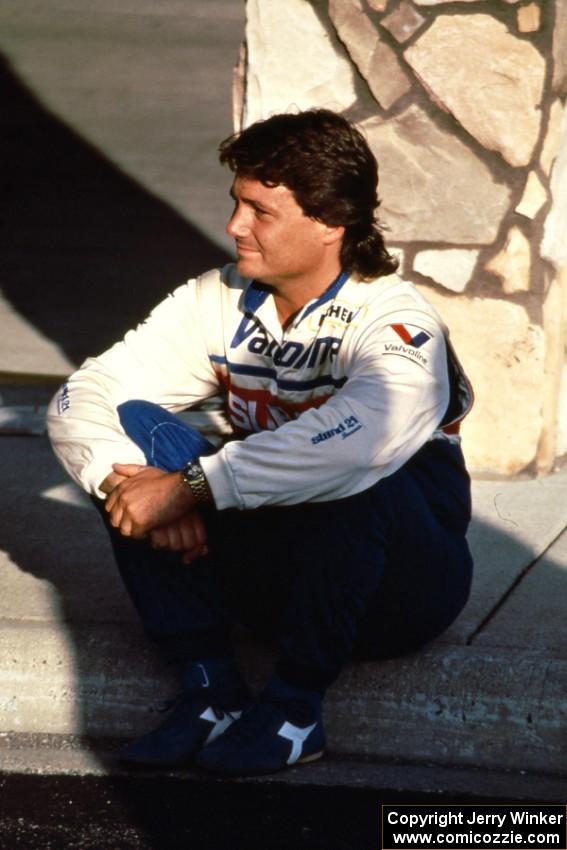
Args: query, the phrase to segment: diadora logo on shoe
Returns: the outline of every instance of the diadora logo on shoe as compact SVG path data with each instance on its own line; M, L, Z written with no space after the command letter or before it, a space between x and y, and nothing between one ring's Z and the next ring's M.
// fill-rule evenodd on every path
M295 763L301 756L304 742L315 728L317 724L316 723L304 728L299 727L286 721L281 727L277 734L281 737L290 741L292 745L290 754L287 760L288 765Z
M200 718L212 724L212 727L204 743L205 746L210 743L221 735L233 722L241 717L243 711L234 711L230 713L226 712L216 712L211 705L200 714Z

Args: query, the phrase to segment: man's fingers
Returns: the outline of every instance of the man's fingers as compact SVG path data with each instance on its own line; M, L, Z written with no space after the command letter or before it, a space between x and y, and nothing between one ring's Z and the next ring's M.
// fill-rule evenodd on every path
M150 538L151 544L154 549L158 549L167 548L168 542L168 535L166 529L162 528L157 528L152 530L150 534Z
M121 520L121 521L118 527L120 532L123 536L130 537L135 537L137 536L133 533L133 529L131 521L126 517Z
M114 471L119 475L126 477L131 477L135 475L148 467L144 465L134 464L125 464L115 463L112 465Z
M194 523L188 518L184 518L180 523L181 549L186 550L190 550L195 544L197 542L194 527Z
M182 541L182 536L180 528L178 523L172 523L167 527L168 537L168 548L173 551L178 551L183 548Z
M183 553L183 563L187 564L191 564L195 560L208 554L208 547L205 545L198 545Z
M109 505L109 498L105 504L106 511L110 514L109 519L111 525L116 528L119 528L122 520L123 512L116 500L114 500L114 504Z

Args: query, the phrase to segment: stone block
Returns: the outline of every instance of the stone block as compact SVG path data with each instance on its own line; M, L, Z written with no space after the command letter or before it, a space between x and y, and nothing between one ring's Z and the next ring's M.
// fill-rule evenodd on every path
M517 213L531 219L535 218L547 200L547 192L540 179L535 171L531 171L528 176L523 195L520 202L515 209Z
M233 127L236 133L242 129L242 124L246 87L247 47L246 42L242 42L240 46L238 59L233 70L232 85L232 107Z
M339 42L332 26L325 27L323 21L326 17L326 2L319 0L307 3L303 0L287 0L283 3L248 0L246 38L248 49L247 81L243 122L244 126L275 113L320 106L331 108L340 112L349 108L356 102L355 74L350 62Z
M544 293L542 315L546 346L545 353L545 379L543 387L543 424L537 459L537 472L543 475L552 472L556 456L557 438L557 430L562 371L565 361L565 348L566 332L564 303L566 295L567 275L567 265L563 274L556 274L551 267L544 268L543 289Z
M555 22L553 40L553 72L552 89L554 93L564 98L567 94L567 39L565 35L567 31L567 2L564 0L554 0L555 4Z
M360 0L329 0L329 15L340 39L378 102L384 109L388 109L410 90L411 82L397 55L391 47L383 41L379 33L363 10Z
M384 12L388 4L388 0L367 0L369 7L373 10L379 12Z
M362 123L361 127L377 157L380 169L380 194L383 200L382 217L390 228L392 241L406 241L445 242L477 245L492 243L496 237L503 217L509 206L510 192L507 187L495 181L489 168L456 137L440 129L419 106L412 105L388 122L376 116Z
M564 108L559 97L552 102L549 114L548 125L540 158L540 165L545 174L549 177L554 162L558 154L561 136L561 130Z
M454 292L463 292L471 278L478 258L478 251L467 249L444 249L419 251L414 260L414 271L429 277L435 282Z
M503 291L507 294L512 294L518 292L524 292L530 289L531 251L530 242L518 227L512 227L508 234L503 248L486 264L486 269L497 276L501 280Z
M405 57L434 101L453 116L483 147L499 152L512 166L524 166L528 164L539 136L541 120L541 101L546 68L544 59L532 44L511 34L502 22L482 13L463 16L440 15L418 40L406 50Z
M516 208L516 212L529 218L535 218L547 200L547 193L543 184L535 171L530 171L521 201Z
M464 296L447 296L426 286L423 290L428 300L434 305L449 327L456 348L475 389L476 403L462 425L463 447L469 467L473 472L512 475L521 472L535 460L543 422L542 403L545 343L542 327L532 323L524 306L491 298L468 298Z
M449 3L474 3L479 1L477 0L413 0L419 6L437 6ZM519 0L500 0L500 2L511 4L519 2Z
M422 26L425 21L423 17L408 0L403 0L387 15L380 20L381 25L387 29L399 43L404 43Z
M469 3L477 2L477 0L413 0L419 6L437 6L452 2Z
M556 269L561 271L567 262L567 193L564 189L567 185L567 112L563 112L559 146L559 153L552 170L550 187L552 198L551 208L545 222L544 235L541 247L541 253L543 257L553 263Z
M517 11L518 30L523 33L537 32L540 28L541 22L541 11L540 6L536 3L532 3L527 6L520 7Z

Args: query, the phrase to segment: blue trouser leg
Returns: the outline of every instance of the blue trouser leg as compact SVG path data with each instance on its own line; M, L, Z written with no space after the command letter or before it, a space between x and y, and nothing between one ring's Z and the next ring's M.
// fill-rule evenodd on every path
M142 540L134 556L131 541L123 538L115 546L121 572L150 633L174 656L190 658L204 657L208 641L214 655L227 651L229 614L277 639L281 652L277 670L283 678L298 685L325 690L354 652L370 658L408 651L440 634L460 612L468 596L472 564L464 536L470 516L469 483L458 447L433 440L400 470L365 492L344 500L250 511L214 511L206 518L211 555L180 568L179 556L153 552ZM143 449L149 462L171 469L178 468L189 459L197 434L167 413L147 403L131 402L118 409L126 431ZM142 548L145 568L138 569Z
M109 524L107 515L99 501L98 506L108 531L121 577L147 632L171 661L181 661L223 656L230 653L230 626L216 577L205 558L197 559L190 567L181 563L179 553L153 550L146 540L134 540L123 536ZM119 407L118 412L125 431L143 450L148 464L172 471L180 468L188 461L214 451L214 447L198 432L184 424L179 418L153 404L143 401L129 401Z
M216 448L196 430L187 425L177 416L152 403L140 400L124 402L118 408L118 413L121 424L126 433L143 450L148 465L154 466L169 472L178 470L191 460L213 453Z

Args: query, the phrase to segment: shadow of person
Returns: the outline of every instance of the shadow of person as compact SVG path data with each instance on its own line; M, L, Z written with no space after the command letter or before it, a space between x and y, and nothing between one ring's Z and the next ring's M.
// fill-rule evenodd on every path
M0 62L0 156L3 166L0 254L2 258L2 291L13 307L43 334L56 343L74 364L107 348L144 317L174 287L195 274L227 262L228 255L161 200L138 185L54 115L47 111L2 58Z

